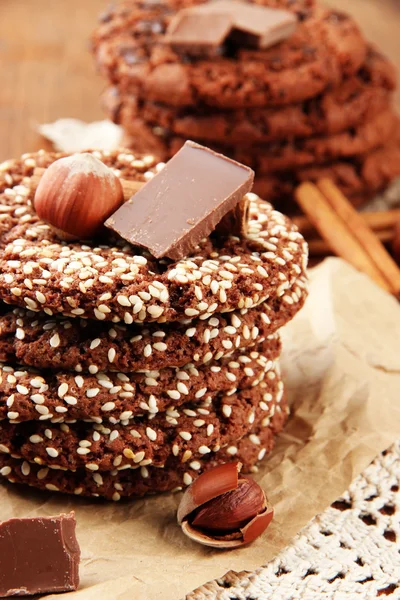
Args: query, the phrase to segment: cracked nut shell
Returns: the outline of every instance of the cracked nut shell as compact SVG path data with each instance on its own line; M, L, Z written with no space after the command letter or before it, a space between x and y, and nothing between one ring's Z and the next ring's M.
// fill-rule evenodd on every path
M246 476L240 475L241 463L228 463L219 466L201 475L185 492L178 510L178 522L187 536L201 544L217 548L234 548L250 543L263 533L270 523L273 517L273 508L269 505L265 494L261 487L252 479Z

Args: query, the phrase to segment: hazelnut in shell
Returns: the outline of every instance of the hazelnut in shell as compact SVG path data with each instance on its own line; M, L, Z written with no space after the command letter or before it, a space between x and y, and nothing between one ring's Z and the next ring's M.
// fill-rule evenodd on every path
M106 219L118 209L124 201L123 189L119 179L110 168L89 153L83 153L69 156L58 160L51 164L45 171L39 182L34 199L34 207L39 217L51 225L63 239L88 239L100 232Z
M269 505L265 494L261 487L251 478L240 474L241 463L226 463L204 473L185 491L179 507L177 517L184 533L193 540L205 545L217 548L236 548L252 542L265 531L273 517L273 508Z

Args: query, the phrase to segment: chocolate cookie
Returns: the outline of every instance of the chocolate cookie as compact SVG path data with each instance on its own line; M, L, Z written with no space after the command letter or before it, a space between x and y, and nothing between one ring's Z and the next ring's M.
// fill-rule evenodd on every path
M53 468L74 471L82 467L92 471L109 471L150 465L163 468L169 457L178 457L184 461L197 458L233 444L267 419L267 424L280 403L285 403L278 365L274 365L268 372L265 379L251 388L243 389L228 395L220 394L213 399L209 398L202 401L188 402L181 408L177 407L143 420L137 419L127 424L93 424L81 422L72 425L45 423L31 421L17 425L4 421L0 425L0 452Z
M326 177L332 179L335 183L351 201L356 206L360 206L388 186L392 180L400 175L400 137L396 136L384 146L364 155L326 165L307 167L293 173L281 173L280 176L267 175L256 178L254 187L257 192L285 212L293 212L294 204L293 194L297 185L303 181L317 181L321 178Z
M51 164L59 155L42 153L27 156L21 161L12 161L2 165L0 183L0 298L7 303L52 315L62 313L68 316L90 318L100 321L124 322L129 325L135 322L168 322L188 318L208 318L215 313L254 307L264 301L271 306L279 304L301 307L305 293L305 272L307 261L307 247L303 238L289 220L253 194L249 195L250 203L248 235L241 237L211 237L203 240L192 256L174 263L165 259L157 261L147 252L131 246L122 240L105 239L83 243L62 243L49 226L39 220L31 205L32 193L29 188L29 177L36 164ZM157 170L153 157L136 158L131 154L114 152L104 154L96 153L125 178L136 178L138 171L142 180L152 176L149 166Z
M75 472L53 469L12 457L8 454L0 454L0 476L13 483L20 483L48 491L54 491L84 496L101 497L116 501L126 497L138 497L150 494L171 491L178 491L189 485L203 472L219 464L235 461L240 461L243 465L243 472L255 471L257 462L263 459L273 448L275 435L281 431L287 419L287 410L283 403L277 405L274 414L259 427L255 427L251 433L228 447L199 456L196 460L187 459L184 463L181 458L170 457L164 468L145 466L135 469L117 470L105 472L92 472L87 469L80 469Z
M221 56L200 60L179 56L164 43L164 34L171 19L181 7L198 4L198 2L174 2L160 1L154 6L144 6L137 2L125 1L112 8L93 36L93 45L97 63L102 73L124 93L132 94L144 99L179 107L202 104L226 108L264 107L268 105L290 104L314 97L340 80L343 74L351 74L357 71L365 59L366 45L358 28L350 17L337 11L321 10L304 15L295 32L290 38L266 50L224 49ZM270 2L264 1L265 6L271 6Z
M157 137L167 137L172 134L179 137L200 140L211 143L223 140L225 144L237 144L262 143L285 139L322 135L326 136L335 134L368 121L388 108L390 99L390 91L395 88L396 78L394 66L376 50L369 48L367 59L357 74L347 79L338 87L328 91L322 95L299 104L285 106L278 108L258 108L227 111L217 110L204 106L198 106L187 109L176 109L163 104L139 100L131 95L121 95L116 86L108 88L103 97L103 105L109 117L116 123L120 124L129 135L135 137L135 123L137 119L144 121Z
M213 143L213 148L234 159L252 167L259 176L290 170L297 170L308 165L323 164L343 158L365 154L377 148L389 140L398 125L399 120L392 110L388 109L377 114L368 121L344 132L327 137L314 137L294 139L288 139L266 145L252 146L239 145L231 147ZM126 137L127 146L135 145L143 150L147 149L153 152L165 160L176 153L182 146L186 140L177 136L171 136L165 139L155 136L148 125L144 121L136 120L137 129L135 135Z
M168 368L157 371L145 371L138 373L107 373L101 372L91 375L77 375L67 372L44 372L5 365L0 365L0 419L7 419L15 423L33 420L59 422L80 420L115 423L119 421L126 422L139 415L153 416L158 413L189 402L194 402L215 397L219 392L234 393L236 389L255 386L268 375L269 370L274 368L281 349L279 338L276 334L248 353L232 350L228 356L218 361L210 361L198 368L190 364L180 368Z
M151 371L169 367L181 367L189 363L198 366L219 359L237 349L249 349L262 342L284 324L297 310L297 304L283 306L280 302L273 306L265 303L251 310L245 308L229 313L217 314L204 320L190 320L178 321L173 325L151 324L147 326L101 323L91 320L54 317L21 309L7 310L0 318L0 361L45 369L70 370L79 373L92 373L100 371L117 371L125 373L141 370Z

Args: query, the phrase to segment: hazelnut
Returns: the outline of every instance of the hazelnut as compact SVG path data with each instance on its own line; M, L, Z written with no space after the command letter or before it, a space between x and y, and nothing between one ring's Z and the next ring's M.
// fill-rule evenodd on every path
M123 190L119 179L110 168L89 153L82 153L59 159L50 165L45 171L39 182L34 199L34 207L39 217L50 224L65 239L87 239L93 236L101 230L106 219L117 210L124 201Z
M184 533L193 540L205 545L217 548L235 548L251 542L264 532L273 518L273 508L269 505L265 494L261 487L251 478L239 474L241 467L241 463L227 463L204 473L186 490L179 506L177 517Z

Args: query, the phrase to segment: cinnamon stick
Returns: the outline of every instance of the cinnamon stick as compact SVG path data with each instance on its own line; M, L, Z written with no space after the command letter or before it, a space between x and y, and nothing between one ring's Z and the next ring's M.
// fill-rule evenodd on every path
M307 239L309 250L310 256L327 256L333 253L327 241L324 239L316 237L317 238ZM376 234L379 240L383 243L389 242L394 239L394 229L385 229L387 230L377 231Z
M387 281L370 257L368 253L365 249L353 235L347 225L337 214L318 187L309 182L305 182L296 189L295 196L298 203L320 234L327 242L334 253L343 258L359 270L367 274L381 287L387 291L393 291L392 287Z
M366 223L372 230L377 231L385 230L394 227L396 223L400 221L400 209L394 209L390 210L377 212L363 212L359 213ZM294 216L292 219L299 229L302 234L306 236L316 236L317 232L309 218L305 215Z
M372 262L381 273L392 291L396 295L400 295L400 269L381 242L373 232L339 189L328 179L322 179L317 184L320 191L323 193L331 207L350 231L363 249L367 252Z

